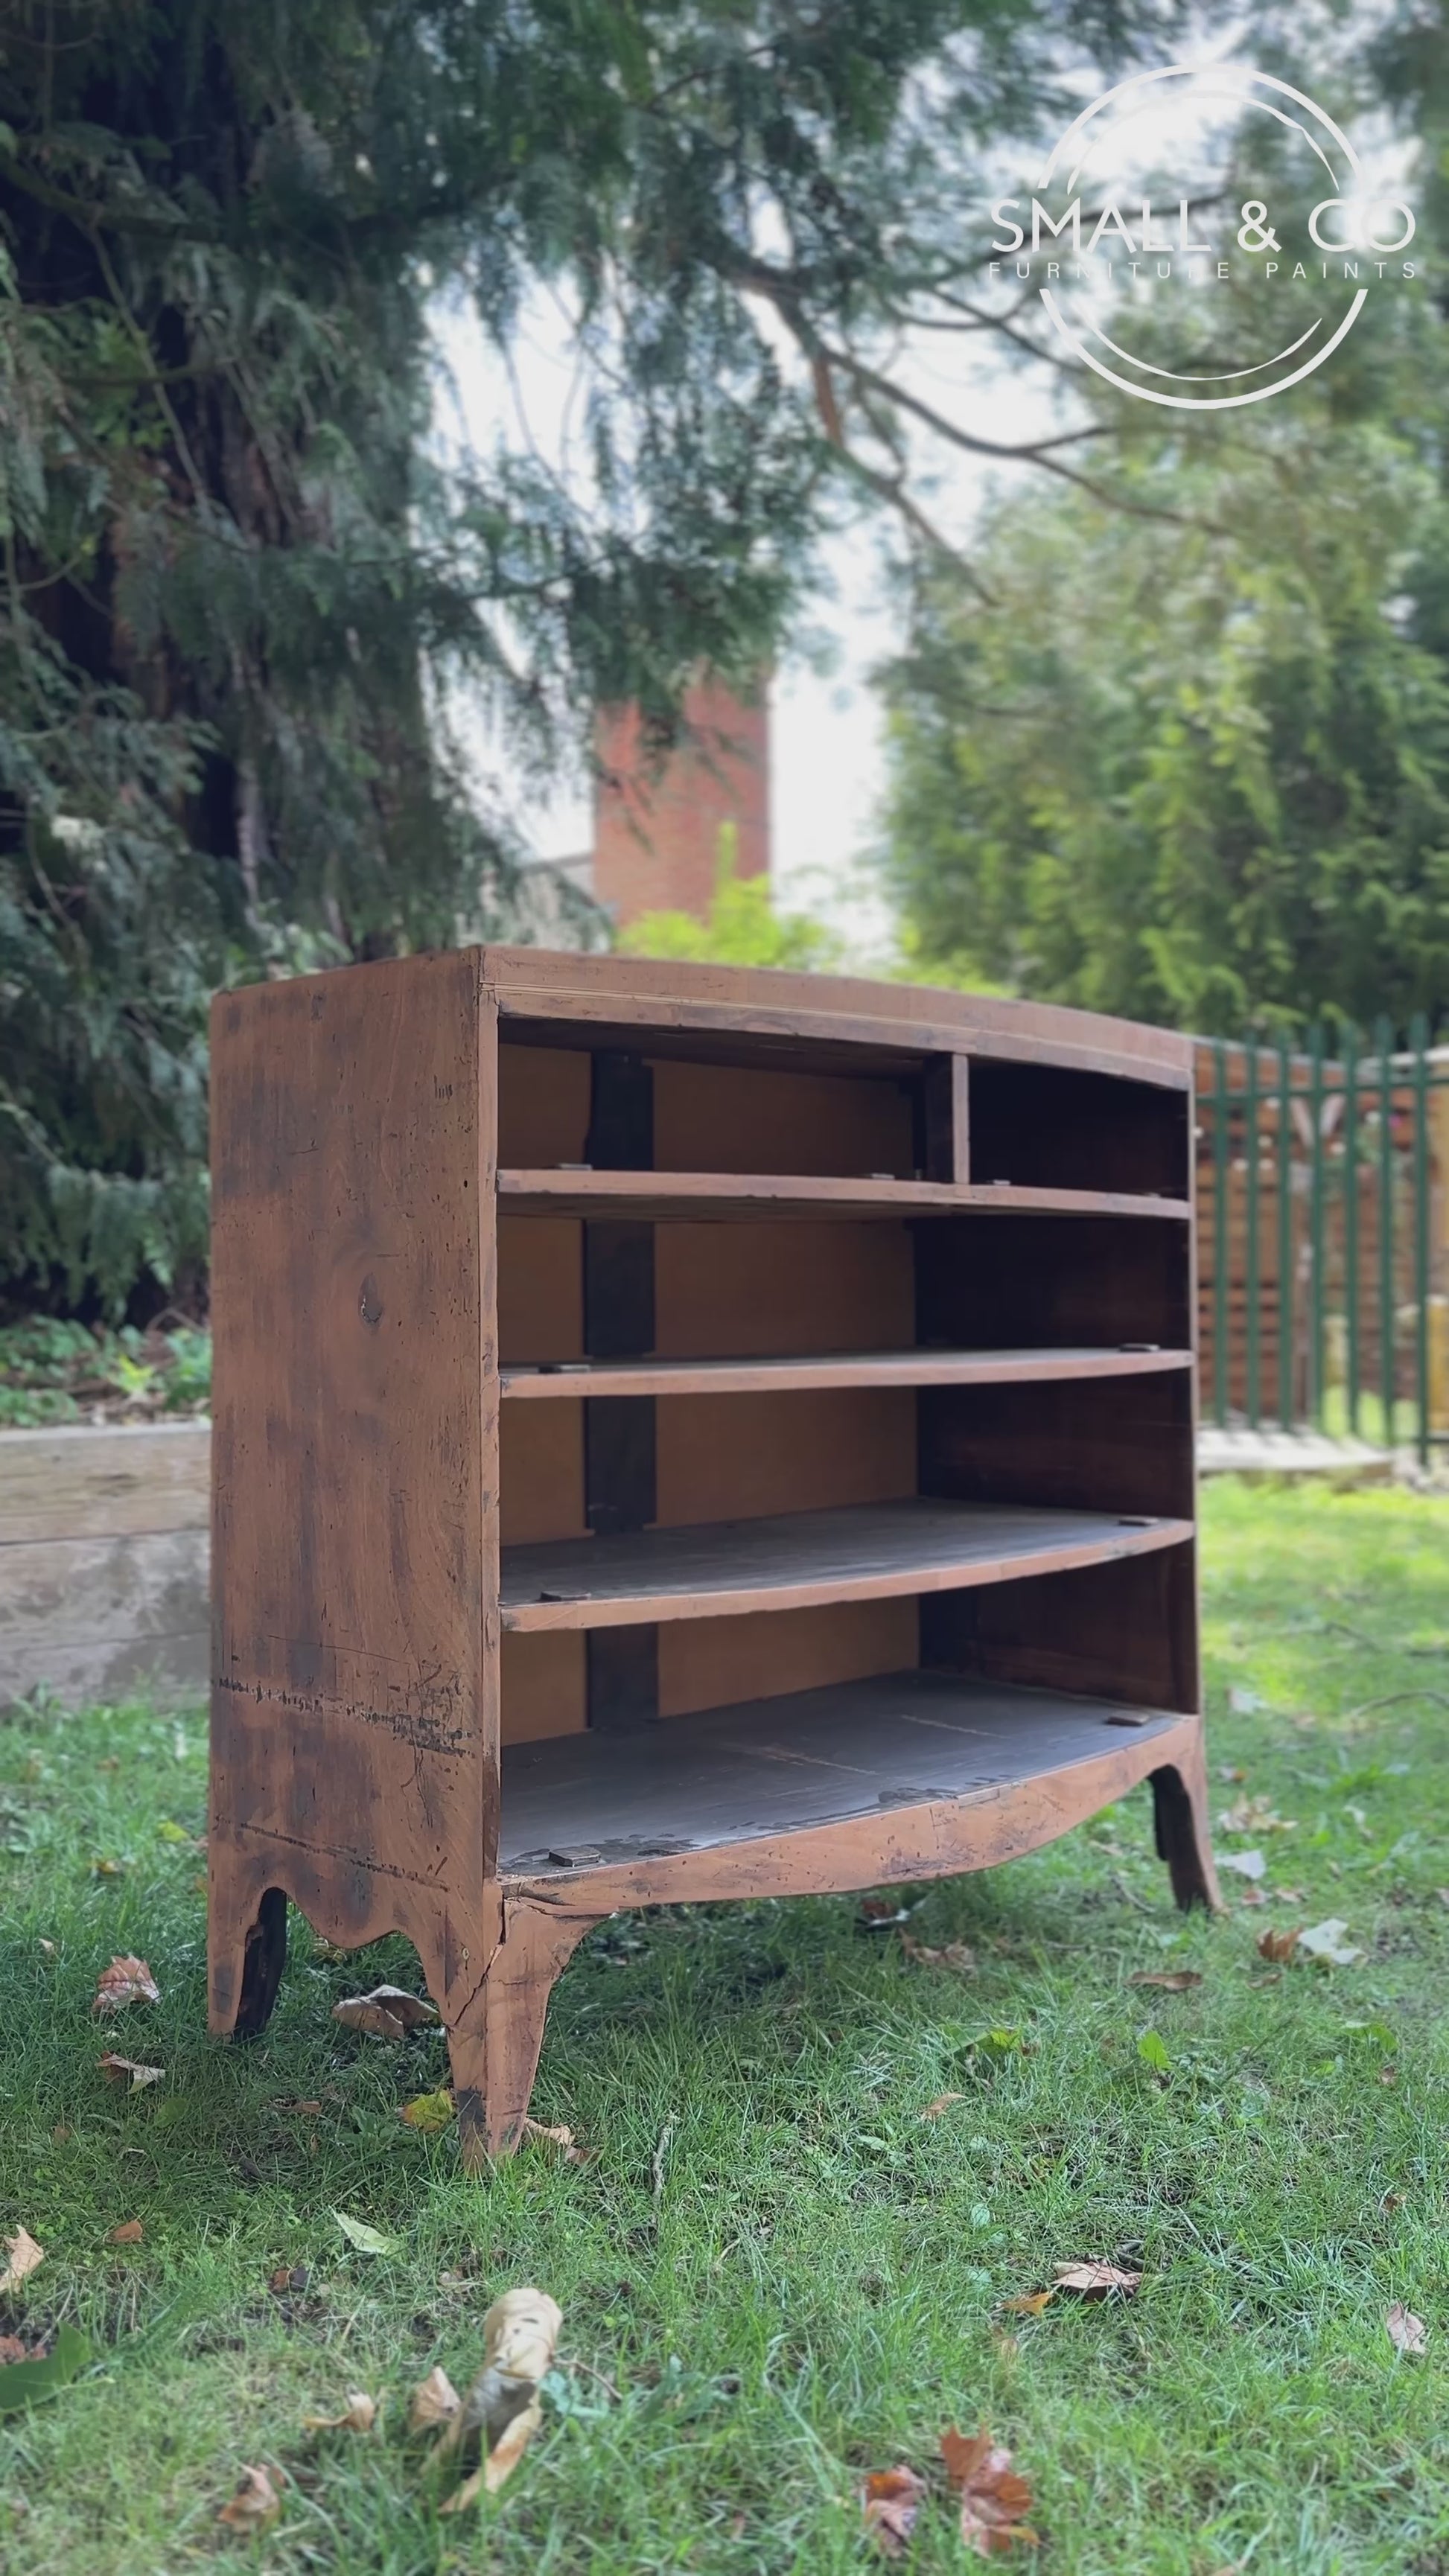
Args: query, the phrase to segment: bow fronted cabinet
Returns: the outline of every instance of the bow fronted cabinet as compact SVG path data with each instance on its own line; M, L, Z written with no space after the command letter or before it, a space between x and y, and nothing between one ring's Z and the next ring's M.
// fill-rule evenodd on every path
M550 1987L586 1929L623 1907L858 1888L974 1870L1032 1850L1146 1780L1177 1901L1213 1904L1195 1618L1191 1047L1174 1035L1066 1011L902 986L485 948L360 967L228 993L213 1012L214 1621L209 1947L213 2029L256 2031L276 1998L289 1899L335 1944L406 1934L446 2026L466 2153L507 2150L528 2107Z

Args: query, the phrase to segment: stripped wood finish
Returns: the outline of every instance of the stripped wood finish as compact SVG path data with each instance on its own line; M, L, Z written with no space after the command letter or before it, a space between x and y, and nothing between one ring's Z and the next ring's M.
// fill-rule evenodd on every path
M981 1867L1035 1847L1146 1780L1177 1901L1215 1904L1197 1687L1192 1420L1191 1049L1167 1033L973 996L639 961L485 949L263 985L221 998L213 1019L216 1388L210 1971L213 2028L260 2030L283 1974L287 1901L343 1945L406 1932L447 2027L465 2158L507 2150L527 2113L550 1987L588 1926L626 1905L844 1888Z

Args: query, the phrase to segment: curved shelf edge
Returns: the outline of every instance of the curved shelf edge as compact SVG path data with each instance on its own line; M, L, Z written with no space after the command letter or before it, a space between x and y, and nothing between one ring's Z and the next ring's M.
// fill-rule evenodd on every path
M842 1893L871 1886L973 1872L1028 1853L1061 1836L1160 1770L1175 1771L1189 1782L1202 1767L1203 1726L1198 1716L1185 1715L1140 1737L1129 1733L1121 1744L1023 1780L831 1823L630 1862L501 1872L505 1904L524 1900L561 1922L591 1922L621 1909L670 1902L707 1902L776 1895Z
M629 1216L651 1221L715 1221L734 1216L859 1217L978 1213L1118 1215L1186 1221L1194 1212L1187 1199L1118 1192L1014 1185L1008 1182L980 1184L933 1183L894 1178L546 1168L501 1168L496 1176L500 1212L582 1216Z
M1122 1377L1187 1370L1194 1365L1190 1350L1110 1347L948 1352L925 1348L901 1352L714 1359L659 1359L502 1365L499 1389L504 1400L540 1400L618 1395L669 1396L874 1387L1038 1383Z
M1159 1517L1145 1527L1114 1525L1111 1530L1003 1547L997 1553L929 1562L903 1548L898 1563L888 1567L847 1566L837 1573L804 1573L792 1579L691 1586L678 1579L668 1589L651 1588L646 1580L620 1593L572 1591L562 1597L504 1602L501 1613L503 1630L516 1633L623 1626L814 1607L838 1601L868 1601L964 1589L1042 1574L1070 1571L1178 1545L1194 1537L1192 1520ZM695 1533L702 1551L707 1551L711 1534L706 1524ZM832 1517L800 1514L800 1520Z

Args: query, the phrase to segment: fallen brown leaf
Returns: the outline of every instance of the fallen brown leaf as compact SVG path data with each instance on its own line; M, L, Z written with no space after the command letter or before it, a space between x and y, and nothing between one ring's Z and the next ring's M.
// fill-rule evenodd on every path
M136 2244L144 2240L144 2224L138 2219L132 2219L119 2225L110 2231L108 2241L115 2244Z
M365 2392L349 2390L345 2410L336 2416L307 2415L302 2418L302 2428L309 2432L338 2429L360 2432L371 2431L378 2414L378 2401Z
M100 1975L92 2008L95 2013L111 2014L137 2001L160 2002L159 1990L148 1964L140 1958L127 1955L113 1957L109 1965Z
M486 2453L481 2465L438 2510L457 2513L475 2502L480 2492L496 2493L511 2473L543 2419L537 2389L552 2363L563 2318L555 2300L533 2287L519 2287L496 2299L484 2320L485 2363L455 2415L447 2423L433 2454L439 2460L463 2449L476 2434Z
M1299 1940L1299 1928L1281 1930L1266 1930L1259 1938L1256 1945L1259 1956L1270 1962L1281 1963L1291 1960Z
M433 2429L450 2421L459 2411L462 2399L439 2364L412 2391L408 2421L409 2430L414 2432Z
M272 2102L271 2107L277 2113L287 2117L308 2118L319 2116L323 2107L322 2100L315 2098L301 2098L279 2097Z
M857 1911L857 1919L863 1926L873 1929L887 1928L908 1919L913 1907L900 1904L897 1900L887 1897L867 1897L862 1899Z
M957 1942L938 1947L925 1945L908 1934L902 1934L900 1944L903 1955L915 1962L927 1966L950 1969L963 1973L973 1971L977 1964L974 1951L965 1943Z
M564 2162L585 2166L592 2161L592 2152L578 2145L572 2128L562 2124L550 2126L525 2117L519 2133L520 2143L532 2142L550 2146L558 2150Z
M247 2532L259 2531L270 2527L280 2516L283 2502L273 2481L280 2473L265 2466L242 2466L236 2491L216 2516L219 2522Z
M344 1999L333 2006L331 2017L346 2027L389 2040L399 2040L411 2029L425 2023L436 2023L439 2018L436 2006L428 1999L384 1983L364 1996Z
M927 2492L926 2481L904 2463L892 2469L870 2473L865 2480L862 2496L863 2523L867 2532L886 2556L899 2557L904 2553L913 2531L921 2502Z
M1201 1972L1185 1969L1174 1971L1134 1973L1128 1980L1129 1986L1154 1988L1172 1992L1185 1992L1200 1985L1203 1981Z
M1089 2260L1055 2267L1057 2276L1054 2286L1057 2291L1069 2291L1090 2297L1102 2297L1118 2293L1128 2297L1136 2292L1142 2277L1140 2272L1124 2270L1108 2262Z
M1004 2312L1037 2317L1044 2311L1054 2296L1054 2289L1048 2289L1006 2297L997 2303Z
M29 2360L40 2360L48 2357L48 2347L42 2339L30 2344L20 2337L9 2333L0 2333L0 2367Z
M937 2120L947 2108L967 2098L964 2094L957 2092L947 2092L936 2097L918 2115L923 2120Z
M1268 1973L1250 1978L1250 1987L1254 1990L1262 1989L1282 1981L1282 1969L1273 1969Z
M97 2061L99 2068L110 2082L126 2084L130 2090L142 2089L148 2085L164 2080L165 2069L139 2063L114 2052L106 2052Z
M44 2258L44 2251L21 2224L14 2234L2 2238L10 2259L0 2277L0 2291L16 2287L34 2272Z
M949 2480L960 2492L960 2534L967 2549L984 2558L1018 2540L1034 2545L1038 2536L1024 2520L1033 2498L1027 2481L1011 2468L1011 2451L994 2444L991 2435L984 2429L969 2438L953 2428L941 2437L941 2451Z
M1251 1886L1244 1891L1240 1901L1243 1908L1261 1908L1269 1902L1268 1894L1260 1888Z
M1236 1833L1253 1834L1297 1830L1297 1820L1280 1818L1274 1811L1271 1800L1264 1795L1239 1800L1218 1818L1220 1829Z
M1424 2320L1396 2300L1386 2311L1385 2326L1389 2339L1399 2353L1406 2356L1424 2355L1426 2348L1426 2326Z

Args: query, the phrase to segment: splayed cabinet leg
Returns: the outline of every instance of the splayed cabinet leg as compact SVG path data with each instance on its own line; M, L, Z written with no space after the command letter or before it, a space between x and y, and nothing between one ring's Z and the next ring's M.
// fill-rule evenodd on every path
M1174 1765L1151 1773L1155 1807L1156 1852L1169 1868L1174 1897L1184 1911L1199 1903L1215 1913L1224 1910L1212 1855L1209 1827L1205 1756L1200 1733L1193 1751Z
M255 1873L243 1869L215 1836L209 1857L208 1928L210 2027L216 2035L253 2036L265 2028L275 2004L287 1957L287 1900L283 1888L259 1884Z
M449 2028L448 2037L464 2164L472 2171L516 2147L527 2112L540 2054L550 1992L578 1942L600 1916L566 1916L523 1901L505 1900L503 1936L479 1991Z

